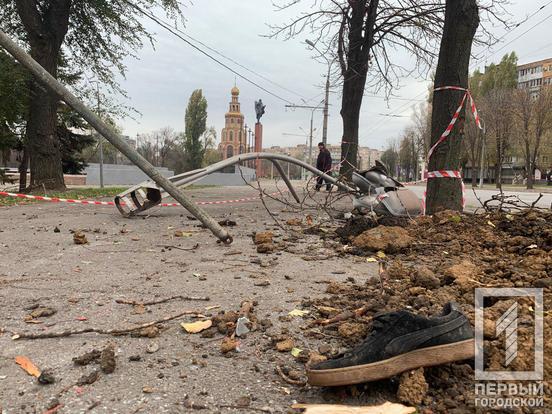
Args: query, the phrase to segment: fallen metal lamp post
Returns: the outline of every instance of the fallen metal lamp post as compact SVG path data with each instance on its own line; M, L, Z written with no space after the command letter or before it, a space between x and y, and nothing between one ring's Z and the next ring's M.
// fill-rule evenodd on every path
M299 203L300 200L289 179L278 161L288 162L302 167L316 175L321 177L347 192L356 192L356 189L352 188L332 177L306 163L292 157L285 155L259 152L237 155L204 168L191 171L168 178L173 185L181 187L190 185L209 174L219 171L229 166L251 160L266 159L270 161L274 164L295 200ZM160 204L162 198L166 195L160 188L150 181L146 181L132 187L115 197L115 203L120 212L126 217L131 216Z
M201 208L194 203L179 190L176 185L159 173L156 169L92 111L88 108L66 88L53 77L39 64L7 36L4 32L0 29L0 44L26 68L49 90L57 95L62 100L81 115L95 130L103 136L156 183L158 186L162 188L199 220L217 237L222 241L229 244L233 241L232 236Z

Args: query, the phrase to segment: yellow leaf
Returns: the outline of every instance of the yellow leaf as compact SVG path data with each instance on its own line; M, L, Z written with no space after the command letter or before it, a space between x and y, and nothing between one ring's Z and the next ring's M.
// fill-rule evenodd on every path
M15 362L24 370L30 375L34 376L38 378L40 376L41 372L30 360L30 359L25 356L18 356L15 358Z
M487 220L487 224L492 227L495 228L497 227L489 220L488 222Z
M377 257L380 258L385 258L386 256L384 252L382 251L378 251L376 254Z
M192 237L193 235L193 234L189 232L185 232L178 230L179 231L175 231L174 236L177 237Z
M290 311L288 315L293 316L301 317L306 315L310 312L306 310L293 309L295 310Z
M372 257L371 258L367 258L366 261L369 262L377 262L377 259Z
M187 332L190 333L198 333L203 331L211 327L212 326L212 322L209 318L209 320L199 321L191 323L181 323L182 328Z
M301 349L297 348L293 348L291 351L291 355L296 358L297 358L302 351Z

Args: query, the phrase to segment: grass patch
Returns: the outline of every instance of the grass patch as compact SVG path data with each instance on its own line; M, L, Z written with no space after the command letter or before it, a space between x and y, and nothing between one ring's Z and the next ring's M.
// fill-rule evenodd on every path
M115 187L95 188L88 188L84 187L82 188L71 188L63 192L54 192L45 194L46 196L51 197L82 200L95 199L105 197L113 197L118 194L127 189L129 187ZM30 199L7 197L0 197L0 206L6 206L33 203L39 201ZM45 195L40 193L36 193L36 195Z

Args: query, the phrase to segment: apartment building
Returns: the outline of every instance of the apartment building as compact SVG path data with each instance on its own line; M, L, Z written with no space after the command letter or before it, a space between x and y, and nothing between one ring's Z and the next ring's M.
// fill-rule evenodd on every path
M528 89L531 93L536 94L543 85L552 85L552 58L548 59L542 60L521 65L517 67L518 75L518 88Z

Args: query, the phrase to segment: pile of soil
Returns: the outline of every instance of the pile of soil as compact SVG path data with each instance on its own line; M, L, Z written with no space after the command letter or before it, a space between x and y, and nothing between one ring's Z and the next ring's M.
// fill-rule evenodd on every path
M392 219L387 225L394 226L403 225L412 241L405 244L399 240L383 254L363 247L359 241L366 229L373 228L368 219L352 220L335 233L348 244L346 251L380 261L380 277L361 285L354 283L333 283L328 286L327 296L321 299L305 300L303 306L317 319L309 322L304 332L305 336L320 338L320 346L330 348L329 357L360 342L371 326L371 317L377 313L406 309L425 316L438 315L446 302L453 301L459 305L474 325L474 287L533 287L544 288L544 332L552 332L552 317L547 310L552 309L552 212L529 210L515 215L500 213L469 215L446 211L431 217L422 217L403 223ZM398 390L397 399L418 406L422 412L446 413L474 412L474 376L473 363L468 361L425 369L426 389L417 377L416 398L408 398L408 375L389 380L386 386ZM485 365L491 369L504 369L504 338L496 336L494 322L514 303L512 299L499 297L485 303ZM515 298L519 301L518 356L508 368L518 370L533 370L533 359L534 304L532 299L522 300ZM552 338L546 334L544 339L545 361L545 379L549 379L552 372L552 361L548 350L552 349ZM363 385L367 391L381 389L381 382ZM552 390L550 381L545 381L544 394L549 396ZM378 233L385 233L385 227L376 222ZM545 406L551 403L545 398Z

